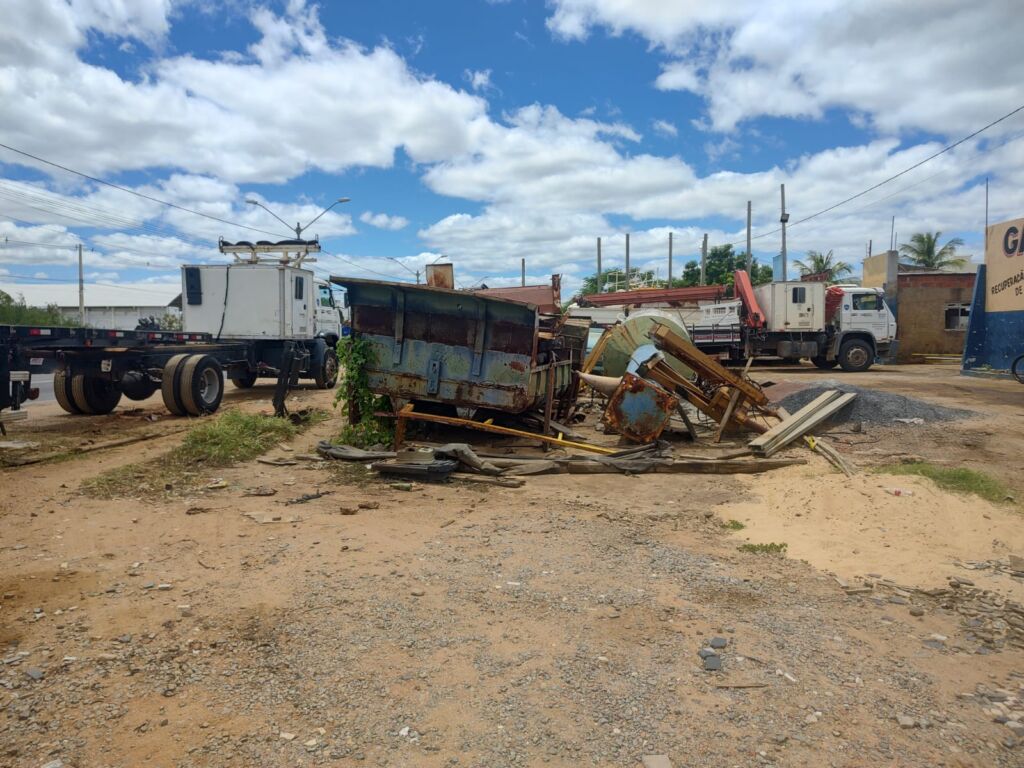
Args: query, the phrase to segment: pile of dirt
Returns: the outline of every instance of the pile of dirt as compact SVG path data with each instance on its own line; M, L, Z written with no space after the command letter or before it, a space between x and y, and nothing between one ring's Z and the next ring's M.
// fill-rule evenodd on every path
M892 424L895 419L923 419L925 423L949 421L968 418L977 414L968 410L940 406L914 398L856 386L833 379L828 379L788 395L778 403L792 414L830 389L845 392L855 392L857 396L850 405L834 417L834 422L853 421Z

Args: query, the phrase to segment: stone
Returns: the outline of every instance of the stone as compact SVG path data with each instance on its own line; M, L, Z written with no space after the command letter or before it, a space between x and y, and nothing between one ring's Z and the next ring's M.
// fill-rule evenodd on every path
M41 669L33 667L30 667L25 670L25 674L34 681L40 681L45 677L45 673Z
M646 755L642 757L642 764L643 768L672 768L672 764L668 756L663 754L658 755Z
M709 645L713 649L723 649L727 647L728 641L726 638L720 637L713 637L710 641Z
M44 764L39 768L65 768L65 763L60 759L55 759Z
M342 515L355 515L358 511L358 507L345 506L339 507L339 513Z
M918 723L914 718L907 715L900 715L896 718L900 727L904 729L911 729L916 727Z
M164 591L172 590L173 586L168 583L162 583L157 585L157 590Z
M722 668L721 658L716 655L710 655L705 657L703 661L705 671L720 671Z
M718 656L713 649L704 647L706 648L701 648L698 652L698 654L701 659L705 659L711 656Z
M287 732L279 732L279 738L286 741L290 742L297 738L295 734Z
M425 595L425 591L421 588L413 588L410 593L413 596L420 597Z
M923 616L925 612L923 608L919 606L913 606L908 610L911 616L919 617Z
M358 509L371 510L378 509L380 505L378 501L369 501L365 502L358 503Z
M1009 557L1009 561L1010 569L1019 572L1024 571L1024 555L1011 554Z

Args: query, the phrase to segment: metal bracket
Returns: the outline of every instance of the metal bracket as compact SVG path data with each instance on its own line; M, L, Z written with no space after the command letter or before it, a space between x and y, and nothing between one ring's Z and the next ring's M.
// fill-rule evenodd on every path
M474 347L471 376L479 376L481 372L487 321L487 304L484 302L478 302L477 309L476 325L474 337Z
M427 386L427 394L436 395L439 390L440 368L440 361L436 359L429 360Z
M393 366L399 365L402 360L402 352L404 337L404 323L405 293L400 291L395 293L394 343L393 356Z

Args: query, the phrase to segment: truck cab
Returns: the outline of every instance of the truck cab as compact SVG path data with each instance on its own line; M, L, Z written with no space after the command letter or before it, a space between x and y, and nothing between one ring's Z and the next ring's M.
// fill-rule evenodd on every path
M342 337L342 329L345 323L344 313L346 309L343 305L348 296L343 294L342 306L338 306L338 302L329 284L325 281L316 278L314 284L316 295L316 303L314 335L326 338L331 338L336 341Z

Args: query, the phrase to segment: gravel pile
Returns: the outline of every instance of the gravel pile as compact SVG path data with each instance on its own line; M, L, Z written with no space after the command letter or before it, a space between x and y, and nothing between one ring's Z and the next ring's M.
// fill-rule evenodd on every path
M971 417L975 413L968 410L940 406L914 398L851 385L835 379L829 379L783 398L780 403L788 412L793 413L829 390L839 390L843 392L853 392L858 395L853 402L832 420L837 422L854 421L873 423L893 423L894 419L918 418L923 419L925 423L949 421Z

